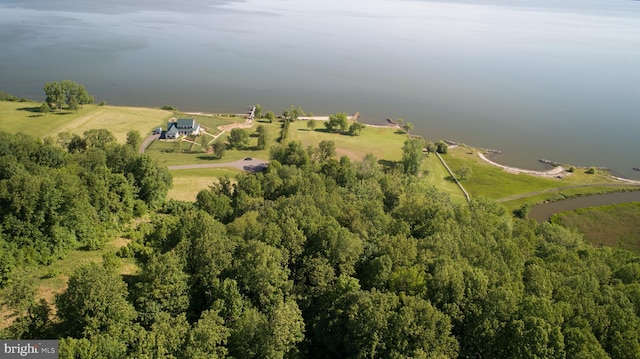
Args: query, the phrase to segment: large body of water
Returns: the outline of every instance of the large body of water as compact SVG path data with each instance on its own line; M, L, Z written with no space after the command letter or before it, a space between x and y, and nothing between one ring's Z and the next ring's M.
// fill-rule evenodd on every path
M188 111L237 112L256 102L277 113L293 103L317 114L361 111L364 121L379 123L390 117L414 122L415 131L430 140L448 139L505 152L495 160L507 164L537 169L540 158L580 165L608 166L626 177L640 178L632 168L640 165L640 0L456 0L439 2L426 0L191 0L82 0L0 0L0 89L24 97L43 99L42 84L67 79L81 83L100 101L122 105L159 106L169 104Z

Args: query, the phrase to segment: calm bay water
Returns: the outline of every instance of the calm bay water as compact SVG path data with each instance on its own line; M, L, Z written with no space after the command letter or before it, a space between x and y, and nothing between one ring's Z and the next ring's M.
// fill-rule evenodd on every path
M505 152L495 159L501 163L539 169L539 158L587 166L608 166L626 177L640 178L631 168L640 166L640 2L627 0L562 0L477 1L329 0L251 0L243 1L205 0L185 1L117 0L106 3L93 0L0 0L0 89L25 97L43 99L43 82L68 79L82 83L100 101L124 105L155 106L170 104L184 110L208 112L237 112L256 102L277 113L293 103L317 114L360 111L367 122L380 123L388 117L405 119L415 124L415 131L429 139L449 139Z

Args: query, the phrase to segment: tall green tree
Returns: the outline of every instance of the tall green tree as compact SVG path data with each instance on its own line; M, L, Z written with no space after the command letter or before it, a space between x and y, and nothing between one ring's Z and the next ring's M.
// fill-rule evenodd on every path
M304 116L306 114L305 113L301 106L295 106L291 105L289 109L286 109L282 111L282 118L291 122L296 121L300 116Z
M424 155L423 156L424 140L421 138L410 138L404 142L402 158L401 162L403 166L403 170L405 174L416 175L419 173L421 163L422 163Z
M363 129L367 126L363 124L358 122L353 122L349 127L348 133L353 136L359 136Z
M197 359L204 359L227 358L228 353L228 349L226 348L227 340L230 335L230 330L224 324L224 320L220 317L218 312L214 310L206 310L202 315L189 334L185 353L187 357Z
M328 140L324 140L319 143L318 148L318 159L321 163L322 162L336 155L336 151L335 142L333 141Z
M265 149L267 144L268 138L268 130L265 126L259 125L256 130L258 134L257 147L257 149L261 150Z
M248 144L249 140L249 133L245 129L235 128L231 130L228 140L231 148L241 149L245 148Z
M213 149L214 156L219 159L221 159L224 155L225 151L226 153L227 145L223 142L215 142L212 147Z
M44 86L44 90L46 98L46 102L50 105L49 106L59 110L66 105L66 101L65 92L62 86L59 82L47 82Z
M69 279L69 284L67 290L56 297L57 315L61 320L68 335L76 337L97 335L101 333L116 333L122 330L132 322L136 315L135 309L127 300L128 294L126 285L119 276L115 273L95 264L77 268Z
M189 304L189 298L188 275L182 271L184 265L179 257L174 252L166 252L166 253L155 255L150 258L144 266L139 281L136 286L137 299L136 300L136 305L143 323L148 324L153 323L160 312L165 312L174 317L187 311Z
M307 128L311 130L313 130L317 127L317 123L315 119L309 119L307 122Z
M325 122L325 127L331 131L335 131L339 128L342 133L346 132L348 125L348 121L347 117L348 117L346 113L335 113L329 117L329 120Z
M127 132L126 139L126 144L132 148L137 151L139 148L142 142L142 138L140 132L136 130L131 130Z
M260 104L256 104L255 107L254 117L257 119L263 118L262 117L262 106Z

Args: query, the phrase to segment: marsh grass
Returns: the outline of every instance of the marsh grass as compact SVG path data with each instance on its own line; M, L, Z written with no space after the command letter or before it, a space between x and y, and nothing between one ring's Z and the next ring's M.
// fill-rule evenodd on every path
M622 204L583 208L572 211L562 212L554 215L551 219L552 222L562 225L566 227L573 228L584 234L584 238L589 242L596 246L601 246L616 247L630 250L640 253L640 202L632 202Z

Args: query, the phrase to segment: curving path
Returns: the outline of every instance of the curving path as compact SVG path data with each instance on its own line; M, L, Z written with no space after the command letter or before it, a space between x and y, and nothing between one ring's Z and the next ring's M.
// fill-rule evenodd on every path
M154 141L160 138L160 134L154 134L156 135L151 135L144 140L139 147L138 152L141 154L143 154L146 148Z

